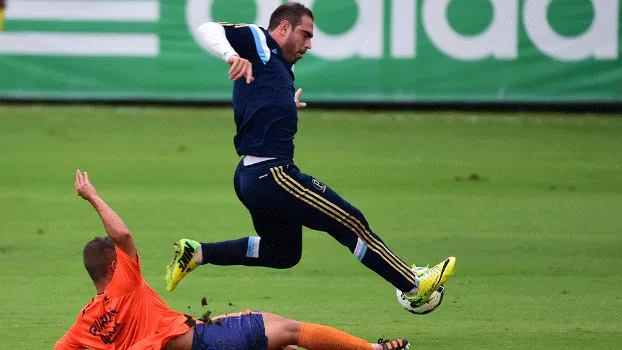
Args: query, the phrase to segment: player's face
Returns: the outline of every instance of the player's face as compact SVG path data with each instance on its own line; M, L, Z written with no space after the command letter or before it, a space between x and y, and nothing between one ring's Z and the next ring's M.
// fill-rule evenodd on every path
M289 63L294 64L303 57L307 50L311 49L311 39L313 36L313 20L308 16L302 16L299 25L295 27L292 31L290 31L282 48L282 50L284 57Z

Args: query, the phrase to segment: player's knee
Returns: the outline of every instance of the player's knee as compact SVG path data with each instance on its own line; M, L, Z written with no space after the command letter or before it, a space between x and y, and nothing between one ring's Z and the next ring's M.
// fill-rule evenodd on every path
M289 345L298 345L302 325L300 322L274 314L262 312L263 320L264 320L265 334L268 338L269 349L282 348Z
M301 323L290 319L283 318L279 324L279 331L280 335L284 341L285 345L297 345L300 337L301 327Z
M287 343L293 345L298 345L298 341L300 337L301 326L300 322L289 319L287 319L283 327L283 332L285 333L288 340Z
M302 253L301 251L291 251L286 254L281 255L279 260L278 258L278 264L277 268L286 269L291 268L295 266L299 263L301 259Z
M365 217L361 211L356 208L352 207L351 211L350 209L350 214L360 221L364 226L368 227L368 223Z
M263 253L260 251L263 256L269 258L268 267L280 269L286 269L294 267L301 260L302 252L302 245L297 242L288 242L278 241L276 242L266 242L262 248L264 249Z

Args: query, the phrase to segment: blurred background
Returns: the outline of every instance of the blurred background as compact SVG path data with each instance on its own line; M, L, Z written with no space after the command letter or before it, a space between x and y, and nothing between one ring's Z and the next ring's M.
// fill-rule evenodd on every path
M313 49L295 66L296 84L309 108L299 111L295 161L301 169L327 184L363 212L371 227L402 260L417 265L433 264L448 256L457 256L456 274L447 282L444 303L430 315L415 316L401 309L393 287L365 268L328 234L305 229L302 261L291 270L207 266L192 273L172 294L165 291L164 268L173 254L172 242L185 237L207 242L254 235L251 219L233 191L232 174L239 159L233 146L234 126L227 64L210 54L196 38L196 28L207 20L264 25L280 0L0 0L0 191L0 349L50 349L96 292L82 264L82 248L92 237L104 235L100 220L85 202L76 197L73 182L76 169L86 170L104 199L123 217L135 236L146 281L174 308L200 317L208 308L213 315L249 308L275 312L291 318L332 325L366 339L408 337L418 349L620 349L622 337L622 77L619 0L304 0L316 16Z
M487 103L580 103L619 104L622 100L622 66L620 57L619 0L307 0L302 2L311 7L316 16L316 30L312 50L296 67L297 85L305 88L305 97L310 102L335 103L461 103L467 105ZM230 100L230 82L223 78L224 63L209 53L196 36L197 26L208 21L225 21L233 23L255 23L266 28L271 12L282 0L193 0L179 1L157 0L1 0L4 7L4 31L0 33L0 99L189 102L226 102Z

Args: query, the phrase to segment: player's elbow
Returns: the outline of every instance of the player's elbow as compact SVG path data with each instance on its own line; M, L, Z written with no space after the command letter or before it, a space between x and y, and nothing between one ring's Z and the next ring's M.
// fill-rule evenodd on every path
M129 242L132 242L132 236L129 230L125 228L126 229L113 229L108 232L108 234L113 241L114 241L115 245L122 246L123 246Z
M66 334L58 340L55 344L53 349L56 350L74 350L83 349L81 346L73 342L68 334Z
M56 342L54 348L52 349L57 350L64 350L68 349L68 348L64 346L61 339Z
M129 230L125 229L116 232L117 239L121 241L128 241L132 239L132 236Z

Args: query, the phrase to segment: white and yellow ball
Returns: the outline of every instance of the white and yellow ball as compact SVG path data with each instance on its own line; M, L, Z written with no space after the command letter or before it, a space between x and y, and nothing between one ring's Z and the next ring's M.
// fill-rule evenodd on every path
M408 311L414 314L420 315L427 314L435 310L442 302L445 290L443 286L439 286L436 291L434 291L427 302L422 305L417 307L411 304L411 302L406 299L404 293L397 289L397 297L398 301L403 308Z

